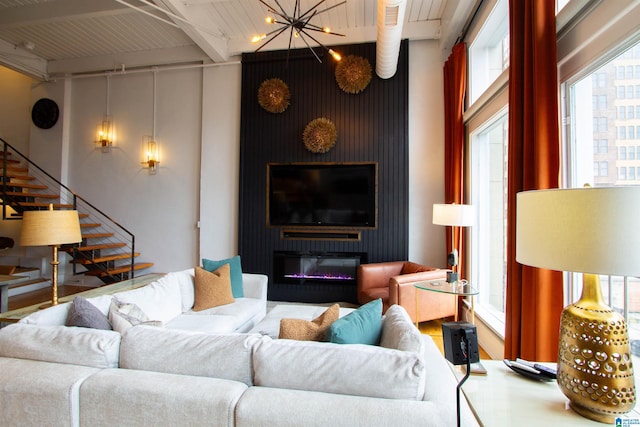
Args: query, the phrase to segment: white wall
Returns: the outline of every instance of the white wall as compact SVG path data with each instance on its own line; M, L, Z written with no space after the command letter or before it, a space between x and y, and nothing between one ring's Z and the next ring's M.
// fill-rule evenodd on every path
M432 207L434 203L444 203L444 112L443 67L440 48L438 41L410 41L409 48L409 199L409 257L412 261L438 267L446 267L445 227L432 225Z
M69 187L136 235L136 251L142 252L139 261L155 262L155 266L150 271L164 272L193 267L197 253L198 186L199 180L202 79L202 69L188 69L156 72L156 136L160 143L160 166L157 175L150 175L141 165L143 136L153 133L153 72L112 75L110 83L110 111L116 126L116 140L110 153L103 153L93 145L96 127L105 112L106 77L72 79L71 124L69 138Z
M199 244L201 257L212 259L226 258L237 254L239 184L241 73L241 64L233 64L209 67L204 70L203 79L203 92L202 149L200 183L200 239Z

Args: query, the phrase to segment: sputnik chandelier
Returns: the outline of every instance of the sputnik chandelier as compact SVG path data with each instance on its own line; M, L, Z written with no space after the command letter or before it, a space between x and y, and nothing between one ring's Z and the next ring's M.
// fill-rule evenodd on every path
M259 0L262 4L266 6L269 12L277 16L276 18L269 16L265 19L268 24L280 25L278 28L265 34L257 35L252 38L252 43L257 43L263 40L268 39L255 51L256 53L285 31L289 29L289 40L287 58L288 59L291 46L294 37L300 38L311 51L317 60L322 63L321 59L309 43L308 38L326 50L337 61L341 60L341 55L333 50L326 47L310 34L312 32L319 32L344 37L346 35L333 32L327 27L320 27L310 22L313 18L321 14L346 3L346 0L321 10L317 9L327 0L321 0L316 4L305 12L301 12L300 0L296 0L293 13L290 15L286 12L278 0L274 0L279 9L277 9L263 0Z

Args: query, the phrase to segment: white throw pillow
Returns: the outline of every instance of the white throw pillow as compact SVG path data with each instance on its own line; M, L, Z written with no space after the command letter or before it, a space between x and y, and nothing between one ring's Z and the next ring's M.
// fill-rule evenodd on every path
M133 326L139 325L141 324L151 326L163 326L161 321L150 320L146 314L137 305L130 303L123 303L114 297L109 312L109 320L112 324L113 330L122 334Z
M136 305L153 320L158 320L164 323L168 322L182 313L181 294L180 287L177 283L172 281L165 276L157 281L140 288L119 293L114 295L120 302L131 303Z

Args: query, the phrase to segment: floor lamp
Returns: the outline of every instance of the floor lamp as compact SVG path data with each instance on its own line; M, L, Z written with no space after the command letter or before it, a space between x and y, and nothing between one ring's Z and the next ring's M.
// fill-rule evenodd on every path
M458 251L455 240L455 227L465 227L474 225L474 210L472 205L460 204L433 204L433 224L447 226L451 226L451 252L448 256L448 263L452 268L452 272L447 275L447 282L457 282L459 279L459 273L456 268L458 264Z
M58 305L57 287L58 283L58 246L64 244L77 243L82 240L78 212L75 210L53 210L51 203L48 210L28 211L24 212L20 240L22 246L51 246L52 250L52 258L51 262L52 270L52 298L51 303L45 306Z
M558 385L570 402L570 406L580 415L600 422L613 423L616 417L632 410L636 403L634 377L627 326L624 317L604 304L598 275L640 276L640 186L634 187L610 187L525 191L517 194L516 237L516 260L521 264L554 270L584 273L581 300L564 308L561 316L557 379Z

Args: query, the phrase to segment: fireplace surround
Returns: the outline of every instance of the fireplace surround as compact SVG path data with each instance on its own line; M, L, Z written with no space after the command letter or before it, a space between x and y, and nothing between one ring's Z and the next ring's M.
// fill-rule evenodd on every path
M340 301L357 303L357 271L359 264L367 262L367 254L360 252L308 252L286 251L273 251L273 279L270 291L270 298L276 300L283 300L301 302L331 302Z

